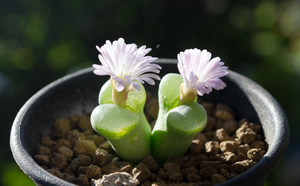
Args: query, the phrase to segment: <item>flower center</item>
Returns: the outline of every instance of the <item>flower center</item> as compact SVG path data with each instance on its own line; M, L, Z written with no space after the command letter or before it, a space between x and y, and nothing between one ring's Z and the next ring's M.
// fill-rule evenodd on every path
M195 87L190 87L186 86L183 82L180 87L180 93L181 91L180 99L178 104L181 105L192 102L196 99L197 93L197 89L193 88Z
M119 76L118 74L118 77L122 78L124 81L124 77L127 76L131 76L132 72L128 72L130 73L126 72L126 66L123 62L122 66L122 70Z

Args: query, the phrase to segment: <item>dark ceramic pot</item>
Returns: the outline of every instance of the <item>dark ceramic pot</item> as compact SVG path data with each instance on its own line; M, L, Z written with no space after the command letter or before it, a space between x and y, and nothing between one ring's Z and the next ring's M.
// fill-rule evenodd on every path
M102 84L108 80L108 76L103 77L95 76L92 72L92 68L84 69L61 78L43 88L28 100L20 110L15 119L11 129L10 144L14 158L22 170L38 185L74 185L52 175L39 166L32 158L38 146L40 137L49 133L51 125L57 120L75 114L80 114L84 115L91 112L98 102L97 97ZM204 100L214 102L223 102L236 111L237 119L247 118L254 123L262 125L264 135L268 146L268 150L263 158L255 166L238 176L219 185L221 186L234 185L263 185L268 175L283 156L287 147L289 139L289 128L287 120L283 110L274 98L269 93L256 83L245 77L233 71L229 71L229 74L222 79L227 85L226 89L219 91L214 91L210 94L203 97ZM175 60L160 59L156 61L162 66L161 77L166 74L172 72L178 72ZM146 90L156 94L158 86L151 86L145 85Z

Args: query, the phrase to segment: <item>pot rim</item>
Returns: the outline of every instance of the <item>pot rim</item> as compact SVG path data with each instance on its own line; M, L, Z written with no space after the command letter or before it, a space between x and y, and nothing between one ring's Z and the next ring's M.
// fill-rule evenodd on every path
M230 70L229 69L227 77L241 88L247 96L258 92L262 93L263 97L261 97L262 104L272 104L272 112L268 114L276 121L277 129L274 135L274 140L278 140L280 143L273 142L269 147L264 157L255 165L250 169L235 177L219 185L225 186L226 185L233 185L234 183L241 182L249 180L256 179L257 175L267 175L275 166L283 156L288 145L289 141L289 126L284 112L276 100L272 97L270 93L250 79L244 76ZM28 113L30 109L35 102L37 100L48 91L52 89L56 86L65 82L88 73L92 73L93 67L88 67L60 78L47 85L32 96L22 107L17 114L13 123L10 136L10 146L14 159L25 174L37 181L37 183L41 182L48 183L45 185L74 185L50 174L36 163L30 155L27 149L25 148L21 138L21 127L24 118ZM177 64L177 59L159 59L155 62L159 64ZM253 103L254 102L251 98L249 102ZM258 113L259 116L266 113ZM254 105L255 109L258 105Z

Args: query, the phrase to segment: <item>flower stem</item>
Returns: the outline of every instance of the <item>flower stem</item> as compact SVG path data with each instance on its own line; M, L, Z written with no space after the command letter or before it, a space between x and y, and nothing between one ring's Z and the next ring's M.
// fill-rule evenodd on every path
M180 98L178 104L178 106L183 105L189 103L191 103L195 101L197 95L197 91L195 89L187 88L183 82L180 86L180 93L181 91Z
M114 88L115 86L115 81L111 79L110 82L111 80L112 90L112 99L113 103L123 108L126 108L126 104L128 96L128 93L133 90L132 86L128 85L125 85L124 89L120 92L119 92Z

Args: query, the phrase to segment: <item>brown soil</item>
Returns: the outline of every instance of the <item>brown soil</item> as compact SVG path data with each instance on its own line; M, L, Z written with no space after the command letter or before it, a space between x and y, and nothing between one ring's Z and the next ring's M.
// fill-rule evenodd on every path
M108 184L110 179L114 180L113 185L122 185L119 179L115 179L114 176L126 179L126 185L142 185L146 186L167 185L215 185L226 181L235 177L251 168L254 165L264 156L267 147L262 135L261 126L250 122L246 118L236 122L234 111L227 106L221 103L215 104L206 102L202 102L203 107L207 110L208 120L205 128L201 133L197 134L191 144L188 152L183 156L167 160L161 168L150 155L146 156L138 165L133 165L120 159L106 140L95 132L91 126L89 116L84 116L74 115L67 118L63 118L54 123L48 136L43 136L40 141L40 145L34 157L35 161L42 167L50 173L69 182L80 185L97 185L104 181ZM146 116L150 124L153 125L157 116L158 108L158 102L156 98L152 98L151 94L147 94L147 101L145 107Z

